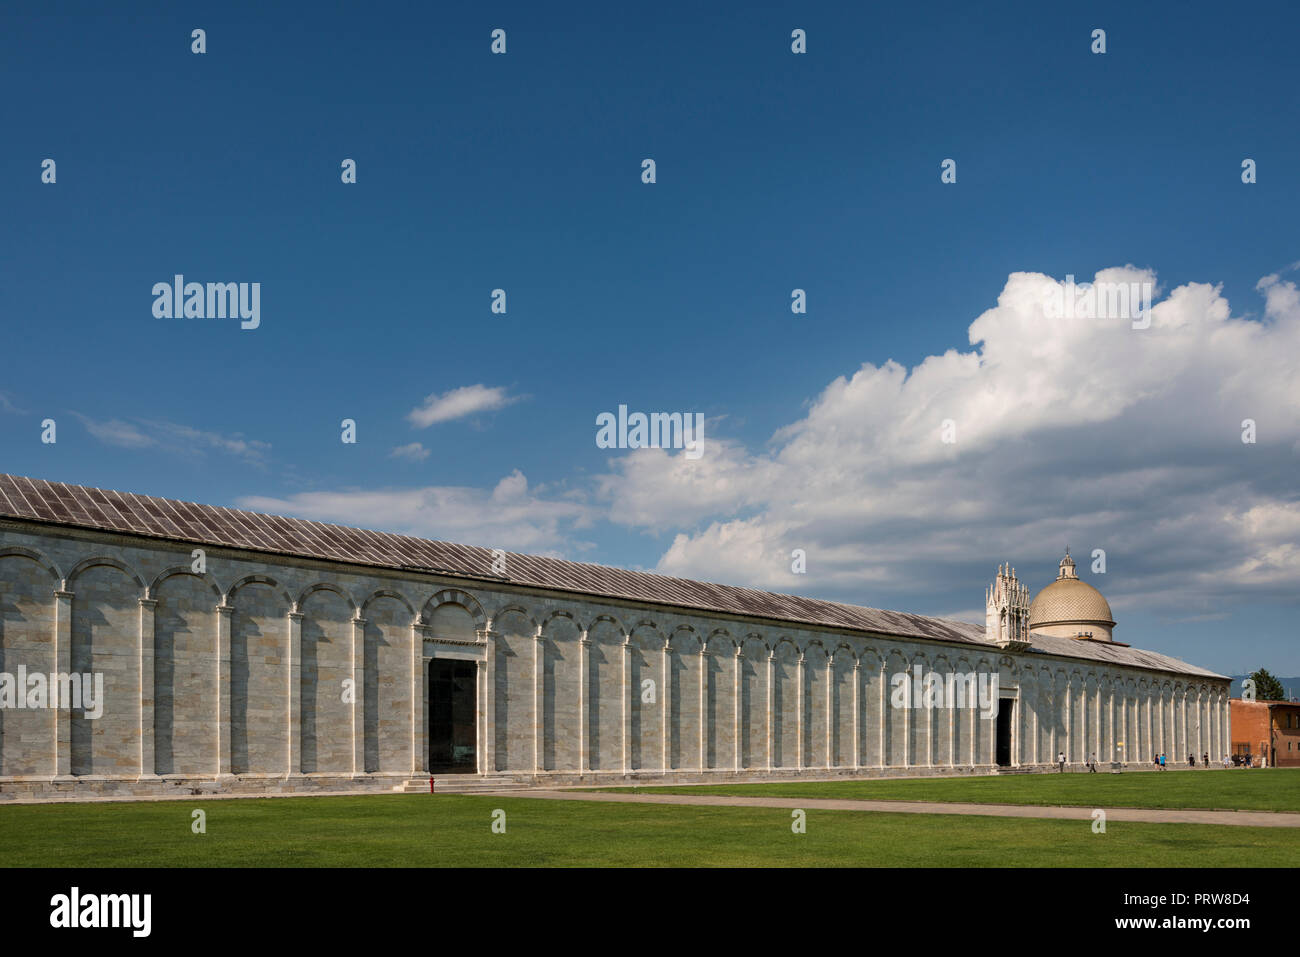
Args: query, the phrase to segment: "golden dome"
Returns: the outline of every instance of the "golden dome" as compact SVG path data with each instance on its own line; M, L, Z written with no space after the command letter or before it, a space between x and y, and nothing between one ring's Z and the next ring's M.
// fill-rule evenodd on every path
M1096 588L1078 579L1073 560L1069 557L1068 550L1061 562L1058 578L1039 592L1031 603L1029 614L1029 628L1058 624L1082 625L1095 624L1112 628L1115 624L1109 604Z

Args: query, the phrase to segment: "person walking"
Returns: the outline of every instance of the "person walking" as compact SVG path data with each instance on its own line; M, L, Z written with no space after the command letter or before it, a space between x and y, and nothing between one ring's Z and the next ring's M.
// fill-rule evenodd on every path
M1203 763L1206 768L1210 767L1210 762L1208 752L1203 753Z
M1090 773L1097 773L1097 757L1095 752L1093 752L1090 759L1089 765L1089 769Z
M1196 760L1194 754L1189 754L1188 756L1189 762L1189 766L1194 768L1196 765Z
M1058 768L1058 773L1063 773L1065 765L1065 752L1060 751L1057 758Z
M1166 757L1162 752L1159 756L1159 767L1161 771L1166 770Z

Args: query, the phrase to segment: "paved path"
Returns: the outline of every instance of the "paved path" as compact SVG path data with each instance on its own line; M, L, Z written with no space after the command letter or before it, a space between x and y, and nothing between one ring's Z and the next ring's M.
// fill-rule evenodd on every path
M1060 819L1091 821L1093 808L1081 807L994 804L772 797L750 797L646 793L630 793L529 789L501 793L500 796L550 800L572 800L681 805L813 809ZM1190 823L1247 826L1300 827L1300 813L1257 811L1105 808L1107 822Z

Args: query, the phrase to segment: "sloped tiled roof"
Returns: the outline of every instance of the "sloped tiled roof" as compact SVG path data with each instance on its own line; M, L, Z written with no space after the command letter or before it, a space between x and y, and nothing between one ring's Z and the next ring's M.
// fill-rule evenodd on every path
M455 576L593 596L747 616L805 626L828 626L856 631L985 646L982 627L960 621L897 612L533 555L506 553L507 578L492 574L493 552L489 549L241 510L0 474L0 516L205 545ZM1075 658L1087 658L1174 672L1221 677L1166 656L1134 649L1033 634L1035 650Z

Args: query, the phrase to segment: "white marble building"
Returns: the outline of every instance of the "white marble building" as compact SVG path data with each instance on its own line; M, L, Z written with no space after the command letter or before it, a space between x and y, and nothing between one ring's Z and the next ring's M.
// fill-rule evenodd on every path
M1228 750L1228 677L1114 641L1110 606L1063 558L1058 579L1032 600L1010 568L1001 568L988 592L986 626L419 539L0 474L0 798L74 790L142 794L199 786L248 791L425 787L429 772L555 783L974 773L1051 763L1060 750L1074 766L1087 760L1149 763L1153 753L1220 757ZM69 675L99 676L101 700L68 703ZM954 696L966 677L997 699L997 714Z

